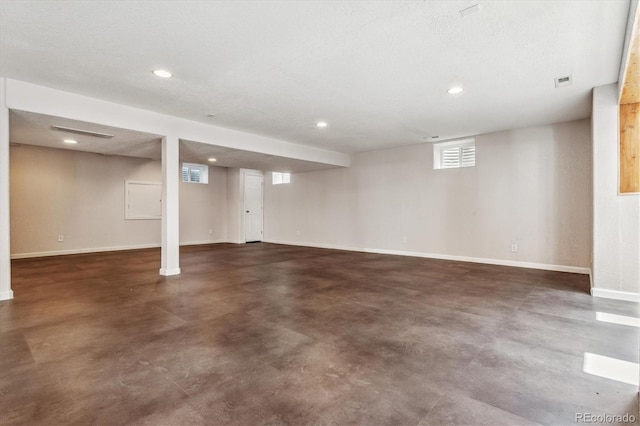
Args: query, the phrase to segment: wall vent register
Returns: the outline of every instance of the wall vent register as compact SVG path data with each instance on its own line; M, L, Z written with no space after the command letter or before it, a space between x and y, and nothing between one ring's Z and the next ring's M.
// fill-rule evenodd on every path
M468 139L449 142L439 143L433 145L434 155L434 169L445 169L467 167L475 166L476 152L475 143L475 139Z
M573 85L572 84L572 76L568 75L570 76L565 76L559 77L554 79L555 87L558 88L564 87Z

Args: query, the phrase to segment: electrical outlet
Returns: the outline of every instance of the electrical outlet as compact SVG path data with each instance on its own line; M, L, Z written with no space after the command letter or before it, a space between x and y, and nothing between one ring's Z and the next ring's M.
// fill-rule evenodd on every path
M404 243L407 243L408 241L408 239L405 235L402 239L403 244Z
M511 252L516 252L518 251L518 247L517 244L512 244L511 247Z
M213 229L209 229L209 234L212 235L213 233Z
M57 241L59 242L63 242L64 240L64 235L62 234L58 234Z
M297 230L296 233L297 236L300 236L300 230Z

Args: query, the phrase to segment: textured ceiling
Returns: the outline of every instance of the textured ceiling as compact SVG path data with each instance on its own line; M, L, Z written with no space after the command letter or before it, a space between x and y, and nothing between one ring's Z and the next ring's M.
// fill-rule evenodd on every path
M118 155L147 158L155 160L161 159L161 151L160 136L124 129L39 114L20 111L10 111L10 143L15 144L37 145L45 147L97 153L107 155ZM51 129L54 125L103 133L111 134L115 136L108 139L56 130ZM79 143L71 145L63 143L63 139L73 139Z
M250 1L0 1L0 74L11 78L222 126L343 152L355 152L423 142L424 136L439 135L442 139L587 117L590 113L591 88L617 81L629 1ZM173 71L175 78L161 81L150 73L156 67ZM556 90L554 77L573 75L574 85ZM464 85L465 93L453 96L445 92L453 84ZM477 3L481 9L476 13L462 17L459 11ZM319 119L330 124L324 130L313 127Z
M217 166L246 168L266 171L301 172L325 169L336 167L325 164L258 153L202 143L181 140L180 147L180 159L183 161L204 164L212 164ZM208 163L208 159L212 157L218 160L214 163Z
M161 160L161 149L160 136L124 129L22 111L10 111L10 140L12 144L29 145L96 153L110 156L115 155L146 158L156 160ZM180 140L180 160L182 161L228 167L248 168L269 171L277 171L300 172L331 168L325 164L287 158L190 141ZM55 125L115 135L109 139L55 130L51 129ZM75 139L79 143L71 145L63 143L64 139ZM218 159L214 164L207 161L210 157Z

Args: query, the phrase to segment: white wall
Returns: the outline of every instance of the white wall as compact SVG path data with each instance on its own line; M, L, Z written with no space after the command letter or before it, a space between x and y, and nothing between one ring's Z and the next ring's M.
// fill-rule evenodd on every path
M11 251L13 257L18 257L134 247L160 246L160 220L124 220L124 180L161 181L161 166L159 161L119 156L106 157L91 153L23 145L10 148L11 193ZM226 170L220 167L210 167L208 185L180 183L180 243L224 241L226 236ZM64 234L64 242L57 242L58 234Z
M124 183L125 179L161 182L160 162L128 157L107 157L88 153L23 145L10 148L11 196L11 250L13 256L32 253L43 253L99 248L158 245L160 241L160 220L124 220ZM64 242L57 242L58 234L64 234Z
M594 88L592 117L593 157L594 168L593 175L594 194L593 199L593 237L594 243L592 281L592 294L598 296L624 298L640 301L640 195L634 194L618 195L618 149L619 131L618 127L617 84L613 84Z
M227 176L226 168L209 166L209 184L201 184L181 182L179 191L180 203L180 244L192 244L218 242L223 242L227 240L226 219L227 211L226 198Z
M234 243L242 243L244 242L242 225L244 224L240 221L243 196L241 189L241 169L237 168L227 168L227 190L226 194L227 212L227 241Z
M513 130L476 137L477 167L433 171L433 150L430 143L353 155L350 169L338 169L294 174L290 185L265 185L265 240L382 251L387 250L456 257L522 262L570 270L589 267L591 250L591 141L589 120L582 120L539 127ZM509 246L518 244L518 252L512 253Z
M10 176L9 171L9 141L10 137L9 126L9 111L6 105L6 80L0 76L0 301L13 298L13 292L11 288L10 236L10 211L9 180Z

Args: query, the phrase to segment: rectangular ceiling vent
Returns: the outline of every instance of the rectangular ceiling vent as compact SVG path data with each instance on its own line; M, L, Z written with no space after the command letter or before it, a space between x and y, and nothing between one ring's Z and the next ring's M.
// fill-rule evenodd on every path
M570 76L565 76L556 78L555 81L555 87L558 88L572 85L572 76L568 75Z
M480 5L478 4L476 4L461 10L459 12L463 17L477 12L480 10Z
M110 134L82 129L73 128L69 127L56 125L51 125L51 129L71 133L85 135L102 138L112 138L115 136L112 134Z

